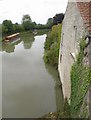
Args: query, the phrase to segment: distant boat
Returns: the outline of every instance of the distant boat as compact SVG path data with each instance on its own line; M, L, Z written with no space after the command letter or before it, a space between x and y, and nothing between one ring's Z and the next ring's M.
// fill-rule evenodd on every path
M34 30L33 33L35 36L37 34L37 30Z
M5 41L4 39L5 42L13 41L19 39L20 39L20 33L16 33L5 37Z

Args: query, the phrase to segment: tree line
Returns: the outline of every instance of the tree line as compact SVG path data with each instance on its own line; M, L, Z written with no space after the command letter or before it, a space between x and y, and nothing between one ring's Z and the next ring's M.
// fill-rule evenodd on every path
M61 23L64 17L64 15L62 12L61 14L57 14L52 18L50 18L48 19L46 24L38 24L35 22L33 22L30 16L31 15L25 14L27 15L23 15L21 24L15 23L14 25L11 20L4 20L2 24L2 36L4 36L12 34L17 32L21 32L28 31L36 29L51 29L52 26L56 24Z

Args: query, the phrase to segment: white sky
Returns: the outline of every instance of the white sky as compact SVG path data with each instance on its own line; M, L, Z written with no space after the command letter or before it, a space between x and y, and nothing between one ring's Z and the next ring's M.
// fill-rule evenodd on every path
M65 13L66 8L68 0L0 0L0 23L2 23L2 21L8 19L8 20L12 20L13 23L17 22L20 23L22 19L22 16L25 14L29 14L31 17L32 21L36 21L35 22L44 24L46 23L48 18L52 17L57 13Z

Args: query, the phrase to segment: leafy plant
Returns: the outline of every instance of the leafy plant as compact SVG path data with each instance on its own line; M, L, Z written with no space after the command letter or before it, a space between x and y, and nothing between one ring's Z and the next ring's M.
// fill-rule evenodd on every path
M86 44L84 39L83 38L80 44L80 51L77 57L77 61L73 64L71 71L71 112L72 116L76 116L79 115L80 109L83 103L83 100L89 88L89 85L91 81L91 69L88 65L88 67L84 65L83 61L84 57L84 49Z
M48 63L56 67L58 66L58 62L59 52L60 45L61 33L61 24L57 24L59 25L55 25L51 28L53 29L48 33L44 48L45 48L44 57L45 64L46 63Z

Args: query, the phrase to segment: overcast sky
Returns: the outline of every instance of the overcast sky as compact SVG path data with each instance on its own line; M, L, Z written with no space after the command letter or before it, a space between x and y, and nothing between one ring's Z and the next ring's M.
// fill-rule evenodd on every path
M0 0L0 22L1 24L3 20L8 19L8 20L12 20L13 23L17 23L16 22L20 23L22 19L22 16L25 14L29 14L31 17L32 21L36 21L35 22L44 24L46 23L48 18L52 17L57 13L65 13L66 8L68 0Z

